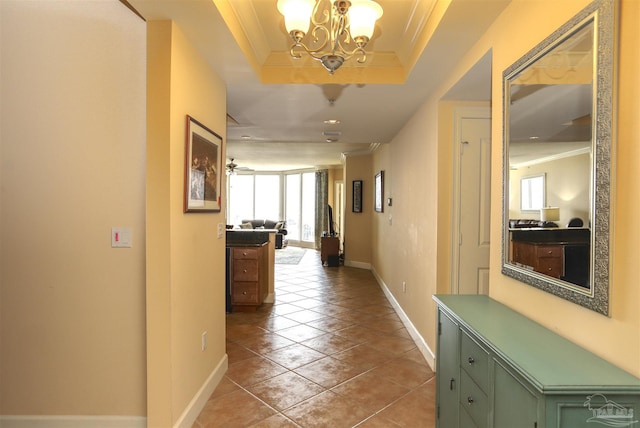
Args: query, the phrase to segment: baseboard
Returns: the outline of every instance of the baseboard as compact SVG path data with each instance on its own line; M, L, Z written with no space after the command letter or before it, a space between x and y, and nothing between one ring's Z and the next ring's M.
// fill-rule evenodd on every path
M353 267L367 270L371 270L372 268L371 264L369 263L353 261L349 260L345 260L344 265L348 267Z
M189 404L178 419L174 425L174 428L191 428L207 402L209 398L222 379L226 372L228 367L228 357L226 353L223 358L211 373L200 389L195 395Z
M147 424L147 418L143 416L79 416L71 415L67 416L47 415L38 416L26 415L4 415L0 417L0 426L3 428L146 428Z
M143 416L105 416L49 415L0 415L0 427L5 428L147 428L147 418ZM196 394L174 426L177 428L191 428L206 404L209 398L226 373L228 365L228 358L226 353L223 358L212 372Z
M263 301L263 303L269 303L267 304L275 303L275 293L269 293L265 298Z
M415 327L400 305L381 278L373 268L372 270L373 274L388 300L391 304L412 338L428 364L433 371L435 371L435 355L432 350L431 350L422 336Z

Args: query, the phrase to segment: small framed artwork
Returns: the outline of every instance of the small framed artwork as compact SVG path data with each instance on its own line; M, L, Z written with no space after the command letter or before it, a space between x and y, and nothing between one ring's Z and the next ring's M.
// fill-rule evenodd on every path
M184 212L221 212L221 198L222 138L217 134L193 118L187 115L186 128L185 180L184 193Z
M354 180L352 184L353 185L352 206L352 212L358 213L362 213L362 192L363 180Z
M375 175L374 186L374 208L375 212L383 212L384 210L383 197L384 199L384 171L382 170Z

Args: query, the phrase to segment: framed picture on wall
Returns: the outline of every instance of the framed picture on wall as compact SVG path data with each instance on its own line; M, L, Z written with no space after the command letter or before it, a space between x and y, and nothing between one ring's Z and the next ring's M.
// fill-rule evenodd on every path
M358 213L362 213L362 192L363 180L354 180L352 184L353 186L352 191L353 189L352 202L352 212Z
M221 200L222 138L217 134L187 114L186 129L185 179L184 194L184 212L221 212Z
M375 175L374 184L374 210L380 213L384 211L384 206L383 202L384 194L384 171L382 170Z

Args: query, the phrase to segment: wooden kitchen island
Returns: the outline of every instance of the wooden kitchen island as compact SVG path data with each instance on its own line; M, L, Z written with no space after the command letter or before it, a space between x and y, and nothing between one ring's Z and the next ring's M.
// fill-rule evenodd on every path
M274 299L275 240L275 231L265 230L227 230L226 239L226 287L227 301L226 308L227 312L240 311L254 311L264 303L273 303Z

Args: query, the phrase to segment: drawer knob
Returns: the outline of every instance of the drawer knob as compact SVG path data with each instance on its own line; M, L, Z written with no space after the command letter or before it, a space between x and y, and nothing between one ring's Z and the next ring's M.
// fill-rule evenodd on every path
M243 295L247 295L247 292L245 291L244 290Z
M468 404L471 405L473 404L475 400L472 398L474 397L468 396L467 399Z
M247 273L247 270L245 269L244 268L243 273Z
M475 360L471 355L469 358L468 356L468 361L469 365L473 365L475 361Z
M548 254L553 254L553 252L554 251L550 250L549 249Z
M244 257L245 256L248 254L245 252L242 253Z

